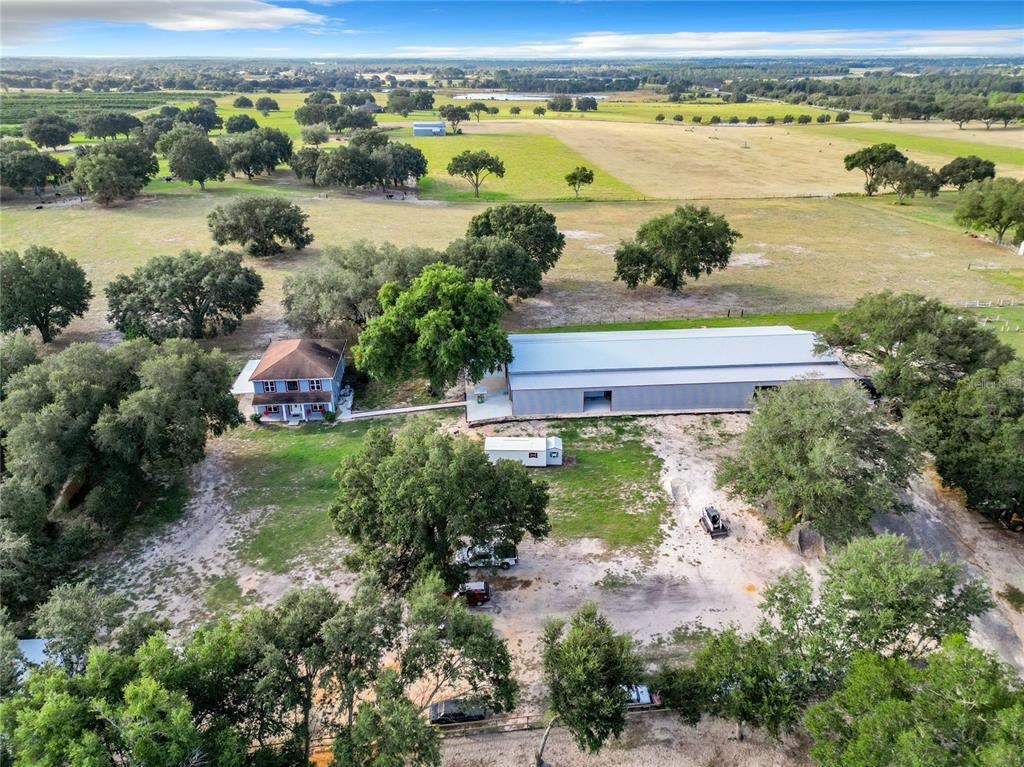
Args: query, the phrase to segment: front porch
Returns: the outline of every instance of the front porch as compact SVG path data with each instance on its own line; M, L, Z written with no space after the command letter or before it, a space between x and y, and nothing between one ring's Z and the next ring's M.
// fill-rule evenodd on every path
M325 412L334 412L331 403L296 402L276 405L272 404L253 404L252 413L259 415L261 422L298 423L310 421L321 421L325 419Z

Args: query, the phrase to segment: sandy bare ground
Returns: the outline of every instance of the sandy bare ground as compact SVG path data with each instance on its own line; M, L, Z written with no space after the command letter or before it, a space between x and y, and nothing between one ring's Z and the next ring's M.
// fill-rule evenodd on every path
M695 728L682 724L674 714L664 712L633 715L621 739L608 744L600 754L593 756L580 752L565 730L554 728L545 750L545 761L556 767L720 767L804 767L808 764L801 741L790 738L778 743L759 732L748 733L743 741L733 740L734 726L721 720L705 719ZM541 737L541 731L532 730L519 732L445 739L443 746L443 764L447 767L522 767L533 764L533 757Z
M193 470L192 493L184 516L166 529L142 542L130 541L112 551L95 563L90 574L101 584L121 592L134 602L134 612L155 614L168 618L177 632L186 631L213 618L214 612L204 599L205 590L219 578L234 580L241 588L246 604L271 604L289 590L323 583L340 592L349 593L355 581L356 575L301 561L289 573L282 575L261 570L241 561L234 548L245 536L258 527L266 508L240 513L231 500L236 490L230 471L224 442L215 439L208 442L207 457ZM335 538L324 542L321 562L337 561L342 542Z

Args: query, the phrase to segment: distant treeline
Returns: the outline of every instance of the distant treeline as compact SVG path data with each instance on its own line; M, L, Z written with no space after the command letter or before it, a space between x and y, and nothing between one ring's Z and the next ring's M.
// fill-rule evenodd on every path
M915 77L910 77L887 74L871 74L861 77L847 77L826 80L810 78L802 78L794 80L742 79L732 82L731 88L734 92L780 100L795 104L807 103L825 107L869 112L887 111L887 107L898 101L910 102L921 117L940 113L950 101L963 96L991 96L999 100L1015 100L1016 94L1024 94L1024 81L1019 74L1008 74L977 71L965 74L927 74Z

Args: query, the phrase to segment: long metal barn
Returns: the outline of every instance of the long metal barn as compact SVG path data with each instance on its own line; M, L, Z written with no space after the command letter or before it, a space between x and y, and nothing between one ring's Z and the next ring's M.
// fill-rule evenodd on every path
M815 334L785 326L765 327L509 335L514 356L505 373L511 416L554 416L596 412L640 413L644 412L727 411L749 409L756 391L798 378L809 377L835 382L859 378L832 353L815 353Z

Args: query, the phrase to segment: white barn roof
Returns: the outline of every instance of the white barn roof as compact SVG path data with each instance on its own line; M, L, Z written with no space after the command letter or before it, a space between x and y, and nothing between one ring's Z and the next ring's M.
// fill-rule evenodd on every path
M557 437L485 437L484 451L517 451L542 452L550 448L561 449L561 439Z
M832 353L815 353L815 333L782 326L758 327L509 335L514 357L507 369L513 389L598 388L676 384L783 381L808 376L830 379L858 377Z

